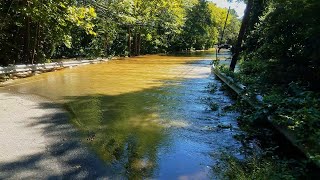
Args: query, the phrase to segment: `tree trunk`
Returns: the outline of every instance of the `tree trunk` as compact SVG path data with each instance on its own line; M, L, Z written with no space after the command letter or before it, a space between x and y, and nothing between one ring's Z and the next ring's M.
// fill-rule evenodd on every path
M242 42L244 38L246 30L247 29L253 4L253 0L248 0L248 3L245 12L242 22L238 37L237 43L234 49L234 55L233 55L229 70L232 71L234 71L239 55L241 50Z
M131 54L131 33L130 26L128 26L128 54L129 58Z
M30 63L30 51L31 53L30 46L31 41L30 34L30 26L31 20L30 22L30 17L27 17L26 24L27 27L25 28L27 28L25 33L26 33L25 35L26 39L25 37L26 42L25 57L25 61L26 65L28 63Z
M30 54L31 56L30 43L31 40L30 35L30 25L31 21L30 17L26 16L25 17L25 32L23 32L23 40L24 38L23 45L23 55L22 53L23 60L22 58L23 63L28 64L26 63L30 63ZM27 0L25 1L24 2L24 7L25 5L27 9L29 6L29 2Z
M23 33L23 40L24 38L23 45L23 55L22 53L23 60L22 58L23 62L23 63L27 64L29 62L30 56L30 19L31 18L27 17L25 19L25 31Z
M104 46L105 50L104 55L108 57L109 41L108 43L109 39L108 41L108 35L109 34L105 35L105 39Z
M138 36L138 55L142 54L141 53L141 34L139 31Z
M136 31L135 33L135 44L134 48L135 56L139 55L138 54L138 36Z
M36 26L36 33L34 37L34 42L31 58L31 64L34 64L36 62L35 58L37 57L35 57L38 52L38 48L39 34L39 21Z
M41 26L39 22L38 27L37 38L36 53L37 57L35 57L39 60L40 57L43 61L44 59L44 57L40 56L41 54L40 55L40 50L41 36Z

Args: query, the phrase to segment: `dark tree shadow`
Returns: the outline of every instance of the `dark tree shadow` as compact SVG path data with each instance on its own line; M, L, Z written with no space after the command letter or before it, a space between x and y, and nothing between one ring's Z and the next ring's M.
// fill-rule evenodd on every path
M162 132L165 122L159 122L155 113L176 105L174 94L168 94L167 89L171 82L165 86L134 92L111 96L105 95L98 95L65 97L67 103L61 104L56 104L43 100L36 109L46 110L46 116L36 116L27 124L27 128L41 128L47 145L45 152L31 155L12 162L0 164L0 179L33 178L60 179L72 179L74 178L87 179L104 177L109 178L139 178L150 177L153 173L157 165L157 152L159 145L165 143L166 135Z
M36 121L28 124L29 128L36 127L43 127L43 134L48 144L45 152L36 154L30 156L24 157L17 161L0 164L0 179L27 179L31 178L60 179L88 179L100 177L110 177L112 173L108 170L110 169L81 142L77 132L73 126L69 122L69 115L58 105L46 102L40 105L41 109L47 110L51 113L43 117L35 117Z
M22 178L71 179L81 179L112 178L110 179L128 178L139 179L151 177L156 170L157 166L157 158L159 147L167 143L167 139L165 129L167 121L158 121L165 118L169 121L176 117L160 117L162 112L168 112L162 116L171 116L170 111L177 111L180 104L188 104L190 101L185 92L177 92L179 88L173 88L170 86L176 86L176 80L171 81L166 81L163 86L127 93L116 95L104 95L98 94L83 96L64 97L66 100L65 104L61 105L43 101L37 108L47 111L47 115L39 117L35 115L34 120L27 125L31 128L40 127L43 129L43 135L48 143L46 152L22 158L16 161L0 164L0 179L16 179L20 173ZM204 64L209 64L209 60L203 60ZM62 110L67 108L68 112ZM197 81L197 78L191 80ZM198 66L202 64L195 64Z

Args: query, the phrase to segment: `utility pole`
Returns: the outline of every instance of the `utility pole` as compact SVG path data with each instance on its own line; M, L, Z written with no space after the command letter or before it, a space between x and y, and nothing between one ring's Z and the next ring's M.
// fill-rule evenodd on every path
M220 41L221 42L219 43L220 45L223 39L226 27L228 18L230 13L230 6L229 6L226 18L223 30Z
M245 12L242 22L238 37L237 43L234 50L234 55L233 55L231 63L229 69L230 71L234 71L239 55L241 50L242 42L243 41L246 30L247 29L250 18L250 14L252 9L253 4L253 0L248 0L248 3Z

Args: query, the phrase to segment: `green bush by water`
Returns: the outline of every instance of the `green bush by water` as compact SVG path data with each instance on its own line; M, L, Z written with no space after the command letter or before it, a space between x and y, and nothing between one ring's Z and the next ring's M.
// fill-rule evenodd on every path
M218 172L219 179L245 180L292 180L297 179L297 174L295 170L291 169L286 161L280 161L259 157L253 156L245 160L240 160L232 156L224 154L221 158L218 166L214 170Z

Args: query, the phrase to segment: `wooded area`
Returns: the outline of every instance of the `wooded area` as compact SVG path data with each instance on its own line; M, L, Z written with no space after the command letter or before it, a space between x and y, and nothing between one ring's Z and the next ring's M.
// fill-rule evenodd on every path
M271 94L276 92L282 94L284 98L292 96L299 96L304 92L304 103L300 102L293 102L301 105L291 105L292 101L282 104L292 108L296 107L306 108L308 104L311 106L318 106L308 114L311 115L320 114L319 111L318 103L305 102L310 97L310 101L318 99L316 95L311 93L318 93L320 89L319 83L320 79L320 14L316 12L320 9L320 1L316 0L249 0L250 5L246 12L248 18L245 22L243 35L240 48L241 56L239 79L244 83L252 87L253 91L259 91L263 94ZM303 119L303 123L292 124L292 127L305 126L301 129L305 129L310 119L320 119L316 117L301 117L297 114L295 115ZM320 125L316 123L307 128L313 130ZM290 113L297 113L291 110Z
M2 0L0 4L0 64L4 65L22 63L37 63L49 61L53 58L72 57L107 57L116 55L127 56L151 53L159 53L195 49L207 49L217 43L222 32L227 14L227 9L220 8L211 2L200 0L175 0L171 1L161 0L118 0L114 1L102 0L91 1L79 0L24 0L20 1L12 0ZM240 23L234 10L232 10L227 22L227 28L223 41L228 43L236 41Z
M135 56L143 54L163 53L207 49L215 45L227 43L233 45L233 56L231 66L224 70L226 74L232 76L238 82L245 85L248 96L260 94L262 105L256 109L245 109L239 121L243 121L246 125L269 116L280 126L292 132L297 138L298 142L310 152L312 160L320 162L320 143L319 139L320 129L320 35L320 0L242 0L248 5L241 22L232 8L227 19L228 9L218 7L210 1L198 0L90 0L0 0L0 66L6 66L12 64L32 64L50 62L54 59L82 57L90 58L120 56ZM238 62L240 70L232 74ZM271 171L284 170L275 166ZM261 176L265 177L265 172L261 171ZM254 131L261 131L254 128L250 129ZM233 175L230 179L236 179ZM298 173L305 173L300 170Z
M297 141L297 145L308 150L308 155L312 161L319 164L320 143L319 139L320 131L320 107L319 103L320 97L320 32L320 0L247 0L247 9L246 9L231 65L223 70L239 82L243 84L247 87L246 92L248 96L262 95L263 106L257 109L245 109L239 120L247 124L250 122L256 122L267 117L271 117L273 122L293 134ZM246 178L259 179L263 177L269 177L266 179L271 179L276 176L280 179L289 179L295 177L308 177L309 173L303 170L297 170L293 171L288 168L288 172L273 170L268 170L268 163L264 163L267 168L261 166L262 171L257 174L253 173L249 175L244 173ZM234 71L237 61L239 65L239 71L232 74L229 70ZM268 134L259 129L255 132L265 137ZM232 173L231 179L237 179L239 173ZM283 160L279 160L280 167L286 166ZM265 174L264 170L269 172L274 171L274 173ZM252 171L257 167L253 167L248 172ZM318 174L314 177L319 177Z

